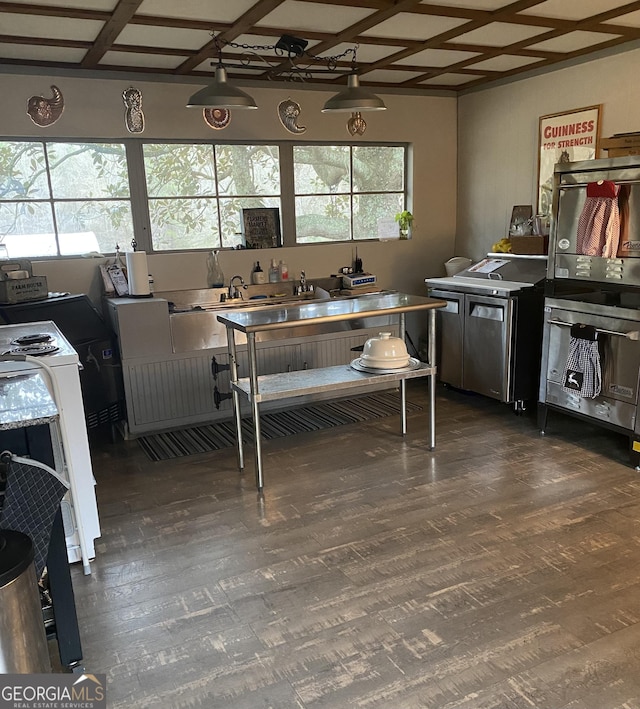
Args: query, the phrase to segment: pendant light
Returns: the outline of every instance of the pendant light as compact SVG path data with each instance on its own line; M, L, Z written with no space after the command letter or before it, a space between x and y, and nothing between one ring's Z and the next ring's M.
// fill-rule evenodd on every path
M382 99L360 85L358 76L355 72L348 75L348 84L347 88L335 95L326 102L322 110L323 113L330 112L352 112L375 111L386 110L386 107Z
M187 107L239 109L257 109L258 107L252 97L247 93L231 85L227 81L227 75L225 67L220 63L216 66L215 77L213 83L192 95L188 101Z

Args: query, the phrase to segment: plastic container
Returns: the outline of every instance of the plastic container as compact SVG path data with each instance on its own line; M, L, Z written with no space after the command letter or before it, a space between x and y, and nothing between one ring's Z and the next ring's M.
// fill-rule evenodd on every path
M271 264L269 271L269 283L276 283L280 281L280 270L278 265L276 259L272 259Z
M453 257L444 263L447 276L452 276L464 270L472 265L472 260L468 258L464 257Z
M281 259L279 264L280 280L283 281L288 281L289 277L289 273L287 264L282 260Z
M218 251L214 250L207 256L207 285L211 288L217 288L224 287L224 275L219 262L218 255Z
M257 261L252 272L252 283L257 285L266 283L267 279L266 274L260 265L260 261Z

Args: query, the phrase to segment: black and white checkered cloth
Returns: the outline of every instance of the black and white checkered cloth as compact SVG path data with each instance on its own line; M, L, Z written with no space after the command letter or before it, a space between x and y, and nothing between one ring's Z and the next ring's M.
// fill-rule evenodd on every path
M69 487L68 483L52 469L43 463L34 460L18 457L6 451L1 455L3 462L7 462L7 478L4 502L0 511L0 529L10 529L25 533L32 539L35 555L34 562L38 579L45 568L53 521L61 501Z
M576 337L572 335L570 340L568 356L564 371L563 384L563 389L568 392L574 392L583 398L596 398L601 392L601 363L597 338L592 340L584 337Z

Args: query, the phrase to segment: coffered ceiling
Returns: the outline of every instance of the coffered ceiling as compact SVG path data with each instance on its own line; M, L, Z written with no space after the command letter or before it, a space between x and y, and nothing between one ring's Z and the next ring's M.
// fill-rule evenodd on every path
M417 91L439 89L459 91L534 69L547 68L564 61L640 39L640 1L623 3L616 0L447 0L439 3L413 0L42 0L37 4L28 0L0 1L0 65L104 71L130 71L206 78L212 75L212 59L218 60L218 47L229 41L247 48L226 45L222 49L222 60L239 65L244 54L252 53L252 66L228 68L229 77L257 80L267 79L268 64L282 67L282 59L266 46L273 45L285 33L308 41L307 52L323 57L344 55L337 62L337 68L348 72L353 57L346 50L357 45L356 60L363 85ZM344 84L344 77L310 72L315 83ZM283 79L280 73L271 79Z

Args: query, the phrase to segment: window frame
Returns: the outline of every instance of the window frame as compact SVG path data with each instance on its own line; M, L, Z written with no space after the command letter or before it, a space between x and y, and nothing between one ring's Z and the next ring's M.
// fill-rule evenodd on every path
M173 249L153 250L150 216L144 161L144 144L210 145L215 156L215 145L268 145L277 146L279 150L282 247L304 246L308 247L353 244L370 241L378 241L377 236L366 239L353 239L353 214L351 213L350 239L309 243L297 243L296 227L294 171L294 160L293 155L295 146L347 146L351 148L372 146L399 147L404 149L403 209L409 209L412 186L409 181L411 154L410 143L402 141L345 141L325 140L321 141L303 140L237 140L184 138L180 139L138 138L129 137L120 139L100 138L47 138L28 136L0 136L0 142L24 142L44 144L58 143L111 144L124 146L128 170L129 192L133 227L137 248L151 254L173 254L206 252L212 249L231 250L227 247L213 244L208 247L189 249ZM83 254L57 255L31 256L30 260L57 260L83 258ZM52 203L75 200L50 198L36 201ZM59 237L57 225L54 218L55 238L59 251ZM131 244L120 244L121 251L128 251ZM354 193L351 188L347 193L352 201L353 195L366 193ZM105 201L110 198L96 198L86 201ZM50 185L49 167L47 162L47 180ZM105 256L112 256L114 252L103 252ZM350 149L350 162L354 153ZM216 199L221 199L217 189ZM21 200L6 200L17 202Z

